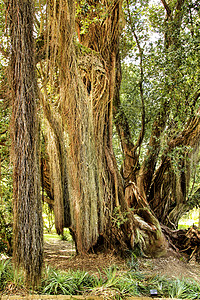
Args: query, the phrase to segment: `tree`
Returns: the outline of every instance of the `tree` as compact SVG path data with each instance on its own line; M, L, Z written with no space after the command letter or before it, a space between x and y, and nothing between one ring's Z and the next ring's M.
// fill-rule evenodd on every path
M62 233L62 226L69 226L73 232L79 252L85 252L102 244L117 249L116 240L122 248L131 248L130 235L134 240L135 230L145 223L148 234L144 237L147 245L154 228L158 229L159 234L158 241L163 241L158 220L170 226L174 223L176 227L178 220L187 209L186 200L190 176L188 168L192 165L187 161L198 151L199 129L199 118L193 114L199 97L198 86L196 80L193 86L196 90L188 102L188 92L185 96L181 91L185 82L180 81L184 68L193 75L191 69L191 60L196 61L196 52L193 56L185 57L185 44L188 39L181 26L187 11L182 0L168 4L163 1L163 6L166 11L166 19L161 13L163 24L162 30L163 40L161 52L154 55L164 56L164 61L149 79L148 84L153 90L158 89L162 90L160 105L151 121L152 128L147 127L145 101L147 63L141 39L137 34L136 29L141 29L141 25L137 27L137 20L132 18L130 9L127 5L128 22L137 46L140 60L139 65L140 79L138 85L138 94L142 103L141 124L141 131L134 145L130 127L126 116L121 108L119 93L121 78L119 47L119 39L121 16L120 2L112 3L96 3L86 1L77 3L76 29L79 41L72 40L75 30L74 8L69 9L65 4L60 4L51 11L52 21L50 26L51 36L49 45L50 61L50 66L54 66L57 58L61 71L57 78L61 87L60 92L59 105L53 100L51 106L56 113L57 118L45 101L44 108L49 111L46 115L54 133L56 152L60 167L56 172L56 176L50 175L61 183L60 178L66 178L60 186L60 192L53 193L55 199L59 198L57 207L61 207L62 216L56 211L58 223L57 230ZM121 141L124 158L122 176L118 170L112 146L112 127L113 111L116 122L116 127ZM149 136L148 151L141 165L141 147L147 137L147 128ZM179 153L179 166L176 170L173 161L175 151ZM116 214L121 223L120 230L113 228L113 219L116 223ZM131 8L135 7L137 16L139 0L134 2ZM63 165L70 167L64 177ZM54 160L50 159L52 167L49 168L55 172ZM55 32L55 28L60 28L59 38ZM155 82L159 78L159 86L155 88ZM135 217L141 221L140 225L135 221ZM69 191L66 196L62 196L65 190ZM66 143L63 149L64 134ZM71 16L67 17L63 18L65 13ZM47 89L45 99L49 97ZM180 134L180 125L184 128ZM174 116L179 121L173 122ZM109 215L103 216L105 210ZM165 128L169 128L167 136ZM106 13L105 6L110 13ZM180 105L182 109L179 117ZM69 223L65 225L67 219Z
M36 102L38 98L37 91L37 84L34 60L33 18L33 11L34 9L33 2L28 0L14 0L9 3L10 31L11 43L12 49L10 63L13 105L12 106L12 146L13 174L14 222L14 261L17 266L22 265L25 270L26 280L27 284L36 285L40 279L43 259L43 239L42 216L40 193L39 158L39 141L37 104Z
M159 33L157 48L154 50L156 43L144 47L148 34L141 22L145 22L147 17L144 13L144 4L134 0L131 7L127 4L127 14L129 30L134 38L138 49L138 55L140 59L138 91L142 105L142 118L140 134L134 145L131 133L130 124L118 98L115 102L116 126L121 140L123 152L125 157L122 172L126 182L128 199L131 207L137 202L136 196L131 193L132 183L137 185L139 194L145 198L151 207L159 221L173 228L177 228L180 217L193 205L189 200L191 171L196 163L199 150L199 119L198 115L199 95L199 88L198 83L199 69L192 68L197 62L198 50L195 46L198 39L198 34L189 33L181 24L185 24L190 28L190 19L188 19L188 9L190 9L193 27L191 31L197 33L198 17L195 5L179 1L161 1L165 10L165 18L163 22L163 12L160 6L157 15L154 9L150 8L150 17L151 23ZM154 110L151 109L151 118L147 114L149 107L148 99ZM143 150L144 146L148 149L144 157ZM188 47L194 49L188 52ZM194 81L187 80L192 77ZM141 10L141 15L137 16ZM151 124L147 119L150 118ZM155 106L155 98L157 102Z
M54 203L57 231L61 234L64 226L69 227L75 240L78 253L85 253L92 250L113 248L117 252L124 252L137 246L143 251L151 255L156 255L163 251L165 244L159 223L153 214L147 202L138 194L138 204L134 211L129 208L125 197L123 180L118 169L112 146L113 99L117 91L115 87L118 81L119 70L117 65L119 54L119 41L121 13L121 1L115 1L102 3L90 1L84 3L77 2L77 15L75 23L75 7L73 2L60 0L59 5L50 7L50 20L48 41L49 65L40 63L40 71L43 88L43 103L44 113L50 127L50 132L47 136L49 157L50 173L46 178L52 178L51 182L54 192ZM52 72L49 77L43 76L47 70L60 70L56 73ZM55 101L56 86L59 81L59 95ZM77 29L79 42L74 38ZM137 187L133 186L137 194ZM56 80L56 84L52 85Z
M179 217L187 208L186 199L190 179L189 168L198 149L199 131L198 105L199 93L198 80L199 68L195 74L193 66L199 61L196 49L188 54L188 47L195 44L198 39L197 26L198 14L196 9L186 5L184 1L162 1L163 7L158 15L151 11L150 16L152 27L162 24L159 28L159 33L163 38L154 52L153 48L154 44L148 44L149 52L144 49L144 28L141 24L145 18L143 13L138 24L138 6L148 8L148 1L134 1L131 5L127 2L127 25L138 50L139 63L134 67L139 78L135 85L136 89L134 97L141 102L139 135L132 138L133 133L128 116L123 108L120 96L121 74L120 49L120 36L123 27L122 4L120 0L106 1L77 1L76 5L72 0L48 1L45 15L41 6L44 2L36 3L35 28L38 32L36 39L36 51L33 52L33 18L32 7L29 1L13 0L10 11L11 21L11 29L13 89L13 118L15 224L15 255L17 263L22 263L33 282L37 271L41 272L42 250L41 229L38 164L38 129L36 109L37 87L34 60L34 53L36 52L37 73L40 90L40 97L44 119L41 123L41 127L44 131L42 165L42 183L47 195L54 203L55 223L58 234L62 234L64 226L69 228L76 243L77 252L83 254L104 249L113 249L118 253L125 253L138 247L145 255L156 256L163 254L166 247L166 242L159 222L176 224ZM113 134L113 117L121 143L123 155L123 165L120 173L115 157L112 140ZM193 23L192 34L194 38L191 43L187 30L183 30L182 23L187 23L188 29ZM22 220L36 230L25 232ZM176 170L174 156L178 153L178 166ZM28 173L31 168L29 162L34 162L34 172ZM192 10L191 18L187 20L187 9ZM30 243L31 239L35 241L33 252ZM154 109L147 105L147 98ZM160 100L155 106L155 98ZM189 93L190 89L194 89L194 93ZM22 239L22 246L17 247ZM147 88L150 88L149 99ZM38 218L37 225L33 222Z

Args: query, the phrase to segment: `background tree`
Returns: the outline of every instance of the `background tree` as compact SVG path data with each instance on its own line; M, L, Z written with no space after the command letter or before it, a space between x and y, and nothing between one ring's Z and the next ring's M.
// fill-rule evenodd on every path
M136 202L135 195L131 194L132 182L137 184L140 193L149 203L159 221L171 227L177 228L179 218L192 206L189 200L191 171L198 160L199 130L198 103L199 97L199 88L198 83L199 69L191 67L197 63L199 54L195 45L199 37L190 32L190 23L192 18L193 31L197 33L199 16L195 4L182 1L169 2L161 1L164 6L149 6L147 2L134 1L126 6L128 30L136 44L139 62L135 67L139 78L135 80L135 92L130 94L134 96L134 102L141 100L141 131L137 140L134 133L131 129L130 122L134 122L134 118L130 121L130 111L127 115L119 99L115 101L116 117L116 126L121 140L124 158L122 173L127 185L128 202L134 207ZM149 34L154 34L154 40L150 39ZM190 10L190 16L188 19L188 10ZM189 78L195 79L190 82Z

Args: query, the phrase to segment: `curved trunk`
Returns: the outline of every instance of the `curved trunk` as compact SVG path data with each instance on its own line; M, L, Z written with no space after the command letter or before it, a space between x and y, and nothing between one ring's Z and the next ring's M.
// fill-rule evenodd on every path
M140 167L139 160L140 148L133 144L128 123L125 115L120 107L120 101L119 96L116 92L115 106L116 126L121 142L124 158L122 170L122 175L125 182L125 194L129 207L135 209L136 207L141 208L141 204L137 197L133 191L133 186L137 187L139 196L146 202L147 207L149 206L158 220L163 223L171 227L177 227L178 221L184 212L189 208L188 193L191 168L195 165L193 162L199 147L199 122L198 111L196 116L190 119L185 126L185 130L179 134L177 134L177 138L168 142L167 149L163 150L163 145L162 136L167 124L170 107L169 98L167 97L159 111L155 120L152 126L151 135L148 145L148 149ZM184 0L177 0L173 8L163 0L163 4L166 11L165 27L166 25L165 44L163 55L167 58L170 53L178 50L180 45L179 38L181 25L183 17L183 10ZM131 31L138 47L139 55L141 59L140 70L142 80L143 69L142 64L142 50L140 47L131 18L130 8L127 0L128 21ZM180 157L176 157L173 162L173 151L180 151L181 147ZM171 74L171 80L177 82L176 74ZM194 105L200 94L196 93L193 97L194 99ZM178 58L175 64L177 69L181 66ZM140 136L142 135L144 124L142 124ZM138 86L141 90L141 81ZM141 103L143 93L141 93Z
M184 130L168 143L168 147L162 157L161 163L154 175L154 178L150 187L148 197L148 201L160 222L172 228L177 228L179 219L181 218L185 211L189 210L189 204L187 201L188 198L189 184L191 176L191 169L196 167L196 163L198 158L197 153L199 153L200 129L200 121L198 113L187 122ZM174 158L170 158L170 153L179 146L182 146L181 155Z

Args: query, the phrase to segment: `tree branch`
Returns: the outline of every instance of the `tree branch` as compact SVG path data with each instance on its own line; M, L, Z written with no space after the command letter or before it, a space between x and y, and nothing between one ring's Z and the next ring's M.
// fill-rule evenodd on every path
M129 4L128 0L127 1L127 6L129 19L129 23L138 48L140 60L140 84L139 82L140 95L142 106L142 124L140 134L136 143L134 147L134 151L135 153L136 149L140 147L142 143L144 137L145 129L145 108L144 99L143 82L144 78L143 61L143 50L141 46L137 35L132 24L131 19L131 15L130 11Z
M165 9L167 13L167 16L170 16L171 14L171 10L168 5L166 1L165 0L161 0L161 2L162 2Z
M10 57L9 56L8 52L5 51L1 45L0 46L0 53L6 58Z
M186 0L178 0L177 2L175 11L177 12L180 11L185 1ZM162 0L164 1L166 0Z

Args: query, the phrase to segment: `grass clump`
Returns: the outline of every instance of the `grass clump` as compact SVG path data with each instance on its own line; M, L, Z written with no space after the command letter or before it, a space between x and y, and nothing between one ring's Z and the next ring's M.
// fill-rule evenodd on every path
M9 293L9 291L14 293L14 291L24 291L25 287L24 272L20 269L14 269L12 264L11 259L3 259L1 260L0 261L0 291L2 291L3 292L8 290Z
M191 299L199 299L200 297L200 285L193 281L185 279L179 280L181 279L176 279L175 281L171 281L169 286L168 293L170 298L179 298L186 299L184 298Z
M10 279L11 275L11 271L12 271L11 269L10 260L7 260L5 259L0 261L0 290L2 290Z
M45 273L44 271L44 276L40 293L44 294L55 295L76 295L81 294L86 290L92 287L94 283L94 277L90 275L86 272L78 270L77 271L69 270L68 272L60 271L47 267Z
M150 289L156 289L158 293L158 297L168 298L195 299L200 299L200 284L193 280L183 279L170 279L163 276L145 274L137 270L131 269L128 271L121 271L117 266L113 266L98 272L97 274L90 274L87 272L79 270L70 270L66 272L49 267L44 268L41 285L34 293L50 295L80 295L103 296L107 299L125 299L132 296L150 296ZM9 293L10 286L17 293L21 292L24 285L24 276L22 270L14 271L14 270L11 260L0 260L0 291L5 294ZM33 291L26 291L32 293Z

